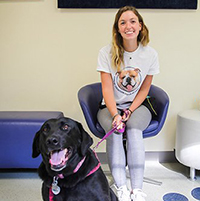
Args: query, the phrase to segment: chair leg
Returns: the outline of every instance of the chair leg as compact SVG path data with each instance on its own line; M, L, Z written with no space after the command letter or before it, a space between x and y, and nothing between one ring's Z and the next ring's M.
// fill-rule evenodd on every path
M190 167L190 179L192 180L196 180L195 172L195 168Z
M148 178L144 177L143 180L144 182L155 185L160 185L158 186L162 185L162 182Z

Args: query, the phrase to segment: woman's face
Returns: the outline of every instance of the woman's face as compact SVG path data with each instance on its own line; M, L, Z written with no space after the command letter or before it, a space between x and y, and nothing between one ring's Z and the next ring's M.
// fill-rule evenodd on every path
M138 36L140 31L142 27L140 23L139 22L138 17L132 12L134 11L125 11L120 17L118 23L118 31L121 35L124 41L125 40L136 40L137 42L137 36Z

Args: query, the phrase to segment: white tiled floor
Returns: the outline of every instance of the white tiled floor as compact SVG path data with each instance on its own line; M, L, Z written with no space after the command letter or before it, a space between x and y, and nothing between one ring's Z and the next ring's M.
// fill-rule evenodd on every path
M200 186L200 180L199 171L197 171L197 180L192 181L188 178L189 174L189 169L177 163L171 163L161 164L157 162L152 162L148 161L146 164L145 173L145 177L157 180L162 182L162 185L155 185L148 183L145 180L143 189L147 196L147 201L163 201L163 196L167 193L179 193L185 195L189 201L193 201L197 200L191 196L191 191L195 188ZM12 172L8 173L0 173L0 201L42 201L41 194L41 181L38 177L37 172ZM102 165L102 167L105 171L106 175L108 175L108 181L110 178L107 165ZM129 184L129 180L127 180L128 186Z

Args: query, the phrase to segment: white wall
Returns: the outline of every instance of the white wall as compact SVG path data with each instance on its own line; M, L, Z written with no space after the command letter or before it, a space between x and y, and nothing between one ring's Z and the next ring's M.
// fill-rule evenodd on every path
M0 0L0 92L1 96L0 107L0 111L25 110L58 110L63 111L65 115L82 122L86 130L88 130L77 100L77 93L80 87L87 84L99 81L99 75L96 71L97 55L100 48L110 42L111 38L111 29L116 11L116 9L57 9L57 1L43 0ZM164 89L168 94L170 98L170 106L167 120L163 129L159 135L145 141L147 151L170 151L174 149L176 128L176 121L177 113L183 110L200 107L200 38L199 34L200 30L200 10L157 10L139 9L150 31L151 46L158 50L161 69L161 73L154 78L154 84L158 85ZM105 151L105 143L99 147L98 151Z

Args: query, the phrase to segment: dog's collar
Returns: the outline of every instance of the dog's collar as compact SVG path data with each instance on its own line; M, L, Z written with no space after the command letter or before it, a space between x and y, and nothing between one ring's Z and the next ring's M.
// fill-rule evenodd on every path
M86 157L86 155L77 165L73 172L74 173L76 173L80 168L84 162Z
M86 177L87 177L92 174L98 170L101 164L96 153L96 152L93 151L95 155L96 159L97 157L98 162L97 166L92 169L87 175ZM74 170L73 172L76 173L80 168L84 162L86 157L84 157L78 164Z

